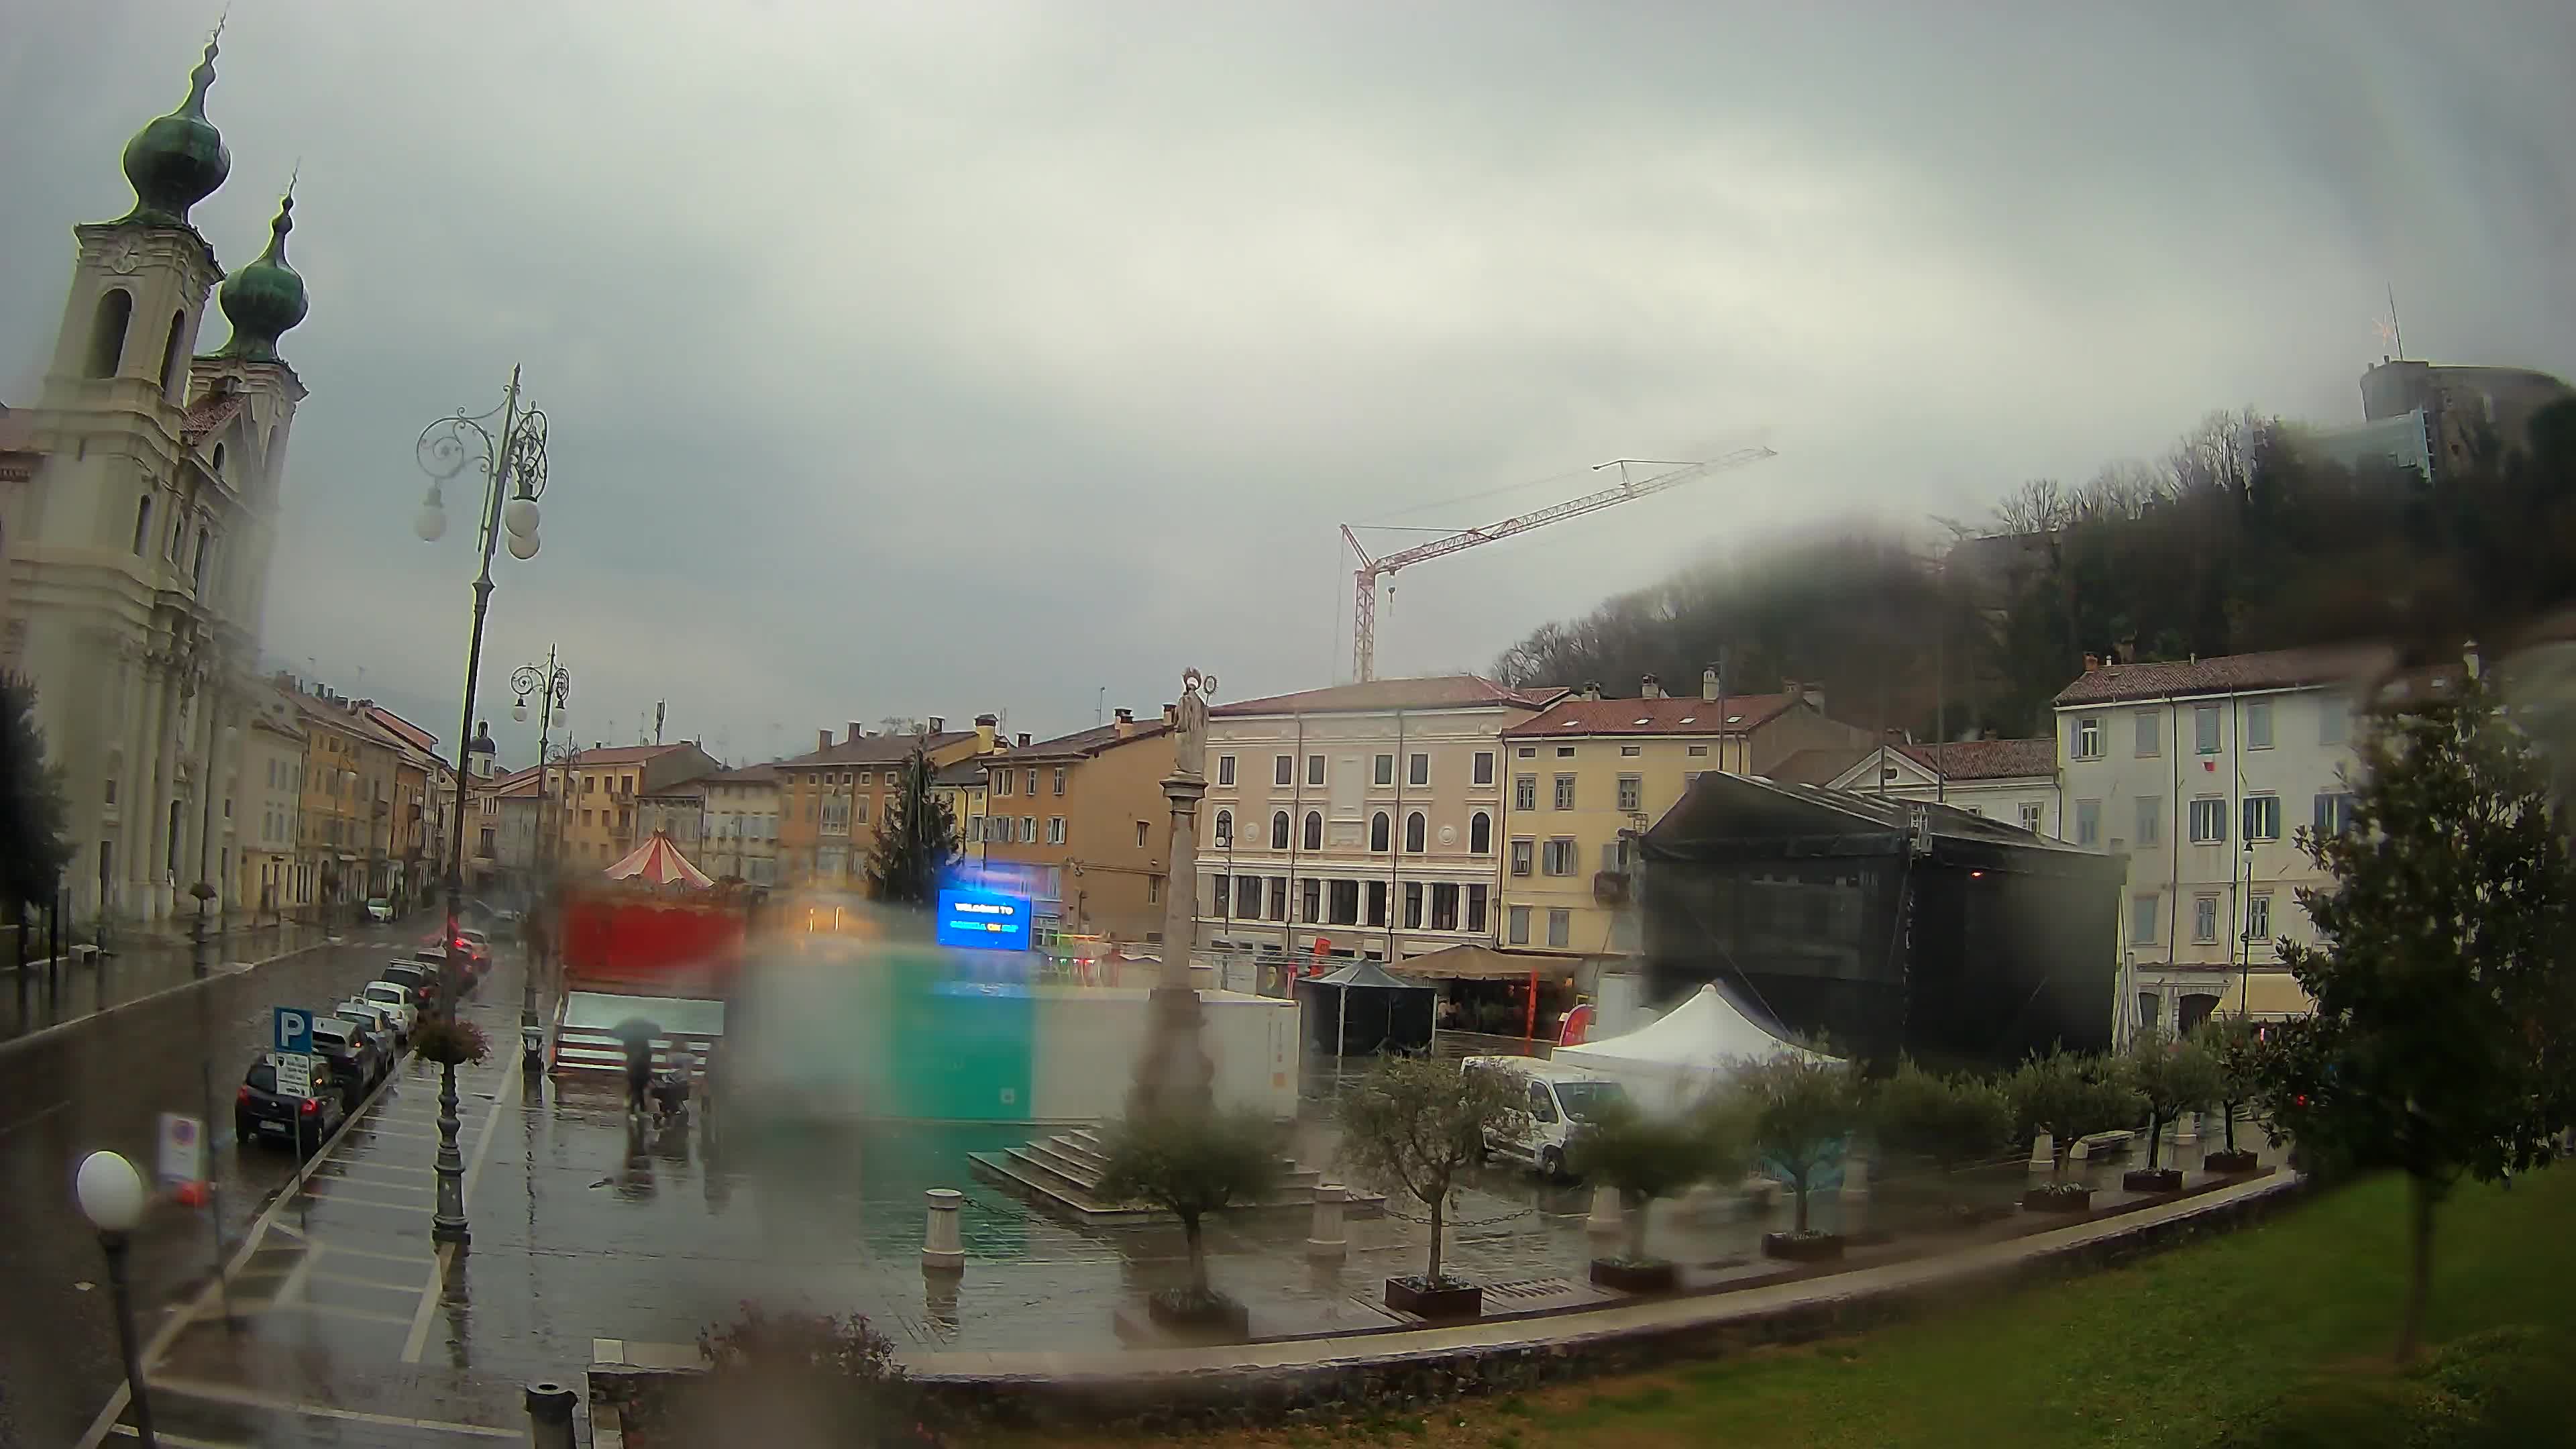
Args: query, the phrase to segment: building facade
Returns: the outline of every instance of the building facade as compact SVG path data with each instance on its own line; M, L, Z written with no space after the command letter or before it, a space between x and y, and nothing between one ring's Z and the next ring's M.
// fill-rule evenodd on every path
M234 792L238 874L232 895L239 908L263 919L298 914L313 905L313 880L298 855L306 740L300 709L266 680L245 681L238 785Z
M947 731L936 716L917 734L871 734L855 721L837 744L828 730L819 731L817 750L776 763L779 826L775 852L782 884L806 889L858 893L866 891L866 866L884 823L888 799L899 785L901 768L917 747L925 752L933 772L996 749L995 726L980 723L974 731Z
M8 574L0 665L27 674L38 688L37 713L65 790L74 856L64 882L76 913L155 920L172 914L198 879L230 898L234 882L219 863L217 801L257 699L234 683L255 662L290 429L306 390L276 344L306 313L305 287L285 259L292 199L278 209L266 252L228 278L189 211L225 181L230 159L206 110L217 48L209 43L181 106L139 131L122 155L137 201L121 219L75 227L77 255L38 407L11 414L10 455L28 477L0 494L0 563ZM210 294L218 281L230 339L210 355L197 352Z
M641 801L665 794L682 783L716 772L721 766L693 742L617 747L596 746L573 754L560 769L563 791L560 868L571 871L606 868L648 838L650 831L639 829L638 812Z
M2296 892L2329 884L2295 843L2300 826L2336 831L2349 824L2356 721L2381 658L2375 651L2301 650L2166 663L2118 664L2087 655L2084 672L2055 697L2056 750L2066 800L2061 837L2074 846L2127 858L2118 948L2126 979L2120 1005L2122 1031L2189 1029L2216 1012L2274 1018L2305 1012L2310 1004L2280 963L2279 944L2315 939Z
M1295 956L1398 960L1463 944L1494 944L1501 916L1506 795L1503 735L1563 692L1517 690L1475 675L1373 681L1221 705L1210 711L1209 792L1200 805L1198 930L1211 947Z
M981 859L989 874L1019 879L1032 891L1032 922L1037 928L1132 942L1161 939L1168 879L1170 805L1159 783L1174 770L1167 719L1139 723L1123 708L1112 723L970 761L989 776L980 830Z
M1864 750L1846 767L1822 782L1826 788L1944 805L2060 840L2063 811L2054 738L1973 740L1930 745L1890 743Z
M759 764L705 776L704 821L705 853L697 863L712 876L739 879L760 887L778 883L777 854L780 810L777 769L770 764Z

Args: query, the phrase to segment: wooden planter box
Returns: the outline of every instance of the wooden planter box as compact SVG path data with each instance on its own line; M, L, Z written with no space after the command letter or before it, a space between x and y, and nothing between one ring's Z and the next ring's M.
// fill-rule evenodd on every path
M1813 1262L1838 1260L1843 1256L1846 1240L1840 1235L1820 1233L1766 1232L1762 1239L1762 1251L1767 1256L1793 1262Z
M1451 1280L1432 1286L1418 1277L1403 1277L1384 1280L1384 1302L1389 1309L1412 1313L1427 1319L1455 1319L1474 1318L1481 1314L1482 1285Z
M2067 1191L2050 1191L2043 1188L2033 1188L2022 1194L2021 1205L2024 1211L2070 1214L2089 1213L2092 1191L2090 1187L2078 1187Z
M2233 1152L2221 1150L2207 1153L2202 1161L2204 1170L2219 1174L2243 1174L2255 1171L2258 1165L2256 1155L2252 1150L2240 1149Z
M1679 1285L1678 1265L1668 1261L1631 1262L1597 1257L1590 1262L1589 1277L1593 1284L1625 1292L1642 1294L1671 1292Z
M2122 1189L2129 1192L2156 1194L2180 1192L2184 1175L2179 1169L2169 1168L2142 1169L2126 1171L2122 1178Z

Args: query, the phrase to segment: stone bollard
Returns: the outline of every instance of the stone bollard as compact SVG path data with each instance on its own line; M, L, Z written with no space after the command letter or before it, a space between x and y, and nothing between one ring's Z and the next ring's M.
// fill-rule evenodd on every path
M2052 1134L2041 1130L2035 1134L2031 1152L2027 1165L2030 1172L2035 1175L2051 1172L2054 1167L2054 1143Z
M578 1396L573 1389L553 1382L539 1381L528 1384L525 1389L525 1404L529 1419L529 1443L536 1449L576 1449L574 1422Z
M2199 1112L2184 1112L2177 1117L2174 1141L2177 1148L2195 1147L2199 1139Z
M2079 1138L2068 1154L2068 1170L2079 1177L2088 1167L2091 1154L2089 1144Z
M1712 1182L1704 1181L1693 1185L1682 1195L1677 1208L1678 1215L1686 1221L1699 1224L1715 1222L1724 1217L1730 1205L1727 1196Z
M1595 1187L1591 1210L1586 1223L1587 1232L1592 1236L1600 1238L1614 1238L1625 1232L1624 1215L1618 1189L1605 1185Z
M1347 1255L1348 1245L1344 1221L1344 1207L1349 1191L1344 1185L1320 1181L1314 1188L1310 1235L1305 1246L1306 1257L1318 1260L1339 1260Z
M1870 1196L1869 1159L1861 1154L1850 1154L1845 1157L1843 1183L1838 1196L1840 1231L1847 1237L1866 1231Z
M955 1189L935 1188L927 1190L928 1218L921 1264L926 1271L962 1271L964 1260L960 1222L963 1195Z

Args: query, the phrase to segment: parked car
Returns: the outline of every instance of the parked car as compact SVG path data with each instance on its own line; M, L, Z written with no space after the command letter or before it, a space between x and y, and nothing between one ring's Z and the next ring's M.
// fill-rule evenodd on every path
M333 1065L335 1076L340 1078L344 1096L351 1107L390 1070L390 1051L360 1029L355 1023L336 1016L313 1019L311 1030L313 1053Z
M299 1144L306 1153L318 1149L322 1141L346 1119L345 1098L326 1060L313 1063L313 1095L302 1099L278 1093L275 1069L269 1057L263 1054L249 1069L236 1097L235 1124L237 1141L246 1144L257 1138L277 1139Z
M359 999L386 1008L394 1014L397 1036L406 1044L417 1026L419 1011L418 1004L408 987L390 981L378 980L369 983L361 989Z
M479 975L489 972L492 962L492 949L489 935L482 930L461 926L457 933L458 942L472 969Z
M436 999L438 962L425 964L417 961L394 961L380 969L376 980L399 987L409 992L416 1011L427 1011Z
M373 920L379 922L391 922L395 916L391 903L387 898L370 898L365 904L368 916Z
M397 1059L407 1040L407 1033L399 1024L393 1008L381 1003L354 997L339 1003L330 1010L333 1016L356 1023L380 1039Z
M1564 1179L1569 1146L1582 1127L1608 1104L1627 1100L1623 1085L1597 1072L1569 1064L1515 1056L1466 1057L1463 1070L1497 1072L1520 1084L1525 1098L1523 1132L1516 1139L1487 1131L1485 1145L1488 1154L1524 1161L1549 1179Z

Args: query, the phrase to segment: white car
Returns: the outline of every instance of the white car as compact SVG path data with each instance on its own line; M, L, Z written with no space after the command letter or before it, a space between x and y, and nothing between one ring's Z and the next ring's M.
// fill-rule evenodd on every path
M398 1049L408 1042L408 1032L390 1008L382 1003L352 997L332 1008L332 1014L340 1019L351 1020L376 1031Z
M358 1000L382 1007L391 1013L398 1036L407 1042L417 1024L417 1008L412 992L403 985L383 980L369 982L359 993Z
M371 898L365 904L367 913L375 922L390 922L394 915L391 903L387 898Z
M1522 1160L1551 1180L1565 1179L1571 1142L1590 1118L1609 1104L1627 1100L1623 1085L1596 1072L1568 1064L1515 1056L1484 1056L1463 1059L1462 1070L1492 1072L1508 1078L1525 1100L1519 1133L1488 1132L1485 1146L1490 1155Z

